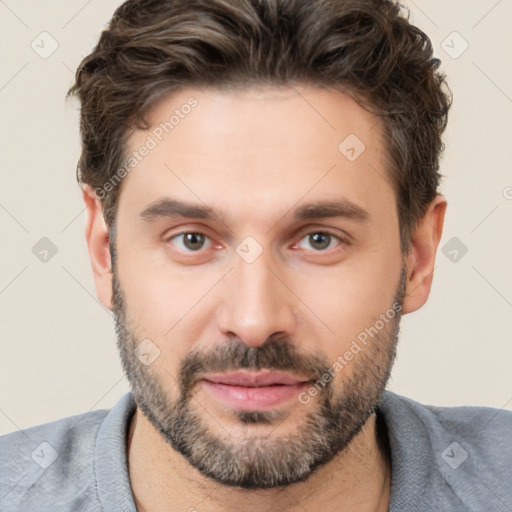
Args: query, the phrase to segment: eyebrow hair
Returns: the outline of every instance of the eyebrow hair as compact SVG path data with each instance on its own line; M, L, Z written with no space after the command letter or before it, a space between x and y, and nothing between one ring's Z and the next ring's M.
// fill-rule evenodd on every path
M208 220L222 219L221 218L220 212L212 208L169 198L163 198L151 204L140 213L140 217L144 220L150 222L159 217L175 217L198 218Z
M176 217L195 218L209 220L220 220L223 222L221 213L217 210L213 208L196 204L168 198L163 198L152 203L140 213L140 217L145 221L150 222L160 217L164 217L171 218ZM340 199L335 201L317 201L305 204L291 212L294 218L303 220L332 217L342 217L361 222L368 221L370 216L368 212L348 199Z
M342 217L361 222L369 221L370 215L366 210L347 199L340 199L335 201L318 201L306 204L302 206L294 211L294 216L299 219L310 219L330 217Z

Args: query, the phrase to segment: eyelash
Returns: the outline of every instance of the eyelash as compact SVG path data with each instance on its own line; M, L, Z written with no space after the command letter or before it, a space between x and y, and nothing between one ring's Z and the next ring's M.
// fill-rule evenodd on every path
M168 243L172 242L172 240L180 236L188 234L192 234L204 236L206 238L211 241L211 237L210 237L205 233L201 231L197 230L188 230L186 231L182 231L178 233L176 233L166 238L165 242ZM202 248L197 251L190 251L192 250L186 251L191 254L200 252L204 249Z
M327 229L319 229L305 232L296 244L295 242L292 247L297 247L299 243L311 235L316 234L321 234L329 236L337 240L338 244L334 248L322 250L311 250L311 252L315 252L319 254L332 252L339 248L340 245L349 245L348 237L345 238ZM212 243L212 239L205 232L198 230L187 230L171 235L165 239L165 243L169 243L176 238L188 234L192 234L204 236L207 239ZM189 254L199 253L204 252L205 248L201 248L196 251L190 250L185 251Z
M332 239L336 239L338 242L334 248L329 248L322 250L311 250L311 252L318 253L328 253L333 251L337 249L340 245L345 244L346 246L347 241L338 235L328 230L314 230L308 232L300 239L298 243L294 244L294 248L296 246L313 234L320 234L329 236Z

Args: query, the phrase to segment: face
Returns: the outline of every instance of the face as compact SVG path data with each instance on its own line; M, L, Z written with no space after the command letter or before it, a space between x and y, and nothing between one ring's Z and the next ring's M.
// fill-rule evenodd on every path
M123 181L116 220L113 310L116 316L119 348L137 405L167 442L205 475L222 484L247 488L270 488L304 480L347 446L371 415L387 382L395 353L405 281L395 197L388 181L379 121L344 93L310 88L262 88L240 92L184 90L162 101L150 114L151 128L133 133L129 141L129 150L144 154ZM172 129L165 123L176 113Z

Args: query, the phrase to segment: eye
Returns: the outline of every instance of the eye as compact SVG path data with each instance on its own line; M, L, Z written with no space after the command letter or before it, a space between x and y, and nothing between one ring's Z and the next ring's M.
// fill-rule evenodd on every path
M310 233L302 239L300 241L297 245L298 248L309 250L312 248L315 251L325 251L326 249L330 249L334 247L340 243L341 239L335 235L328 232L319 231Z
M167 240L172 243L179 249L186 252L191 251L198 251L205 248L209 247L211 245L211 241L209 237L203 233L199 232L183 232L172 236Z

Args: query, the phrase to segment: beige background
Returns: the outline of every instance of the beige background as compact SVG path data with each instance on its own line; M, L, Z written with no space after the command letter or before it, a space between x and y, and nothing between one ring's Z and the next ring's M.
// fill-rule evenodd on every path
M74 173L79 150L77 105L64 103L64 96L80 59L91 50L99 34L120 2L116 0L0 0L0 102L1 114L0 157L1 161L0 220L2 239L0 282L1 337L0 368L0 429L2 433L97 408L109 408L129 389L120 369L111 314L96 301L84 236L84 211ZM468 248L468 253L453 263L440 249L430 302L420 311L404 317L398 358L389 388L423 402L441 405L476 404L512 409L512 57L512 0L418 0L409 2L412 20L428 33L448 75L455 99L446 140L447 146L442 168L446 176L442 190L450 203L441 248L455 237ZM47 263L40 262L31 250L42 237L48 237L59 250ZM56 51L45 60L31 48L45 37L46 52L52 47L48 36L38 36L45 30L59 43Z

